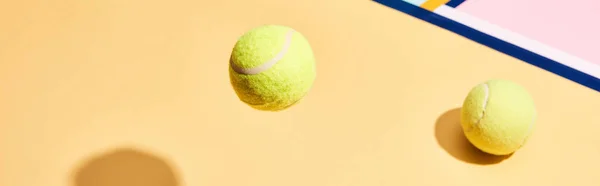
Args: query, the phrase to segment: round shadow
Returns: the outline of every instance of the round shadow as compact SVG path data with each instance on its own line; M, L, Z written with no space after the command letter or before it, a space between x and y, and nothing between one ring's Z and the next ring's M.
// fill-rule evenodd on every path
M468 163L484 165L496 164L512 156L512 154L504 156L497 156L486 153L473 146L464 135L460 122L460 108L456 108L448 111L441 115L438 119L435 126L435 136L439 145L447 152L455 158Z
M131 149L120 149L95 157L83 164L83 166L75 172L74 178L74 186L179 186L179 182L176 175L173 170L166 161L158 157L148 153Z

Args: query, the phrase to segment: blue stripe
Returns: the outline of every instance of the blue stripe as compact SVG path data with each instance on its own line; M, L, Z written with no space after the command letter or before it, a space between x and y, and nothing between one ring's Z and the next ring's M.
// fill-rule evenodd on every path
M465 0L450 0L450 2L449 2L445 5L452 7L456 8L456 7L465 2Z
M545 57L515 45L489 35L440 15L434 13L400 0L372 0L374 1L391 8L395 9L435 25L453 32L474 41L533 65L546 70L570 80L600 92L600 79L587 74L567 66Z

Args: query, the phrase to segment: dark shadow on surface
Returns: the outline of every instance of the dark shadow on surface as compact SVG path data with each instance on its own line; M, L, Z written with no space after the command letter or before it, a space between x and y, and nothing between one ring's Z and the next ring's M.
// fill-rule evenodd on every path
M460 108L456 108L448 111L441 115L436 122L435 129L435 136L439 145L446 151L455 158L465 162L474 164L487 165L499 163L513 155L499 156L492 155L481 151L471 144L464 135L460 122Z
M179 182L175 173L166 161L158 157L148 153L128 148L123 148L93 158L85 163L76 171L73 179L74 186L179 186Z

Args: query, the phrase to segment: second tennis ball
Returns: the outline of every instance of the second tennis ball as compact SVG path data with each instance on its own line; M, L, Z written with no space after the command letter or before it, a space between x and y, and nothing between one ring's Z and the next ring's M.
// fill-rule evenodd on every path
M283 110L293 105L302 99L310 90L316 77L315 61L312 49L305 37L293 29L288 27L276 25L266 25L252 29L239 38L233 49L230 59L229 71L231 83L240 100L252 107L259 110L272 111L278 111Z
M527 91L519 85L511 81L505 80L490 80L475 87L470 91L463 104L461 111L461 121L463 130L466 137L474 146L483 151L495 155L507 155L513 153L524 145L533 131L536 117L536 111L533 100Z

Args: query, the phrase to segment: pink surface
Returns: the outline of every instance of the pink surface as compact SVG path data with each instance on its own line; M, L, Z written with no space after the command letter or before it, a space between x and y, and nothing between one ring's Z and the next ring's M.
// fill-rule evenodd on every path
M459 6L458 9L469 14L520 34L594 63L600 64L600 0L468 0Z

